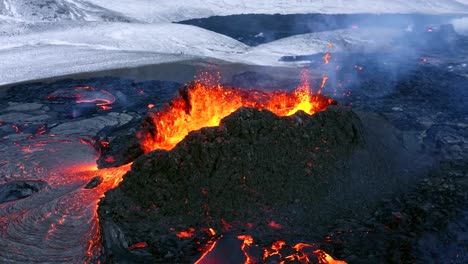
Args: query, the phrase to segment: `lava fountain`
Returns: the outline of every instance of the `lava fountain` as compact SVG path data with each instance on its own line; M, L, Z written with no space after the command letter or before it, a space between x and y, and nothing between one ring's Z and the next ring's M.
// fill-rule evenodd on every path
M310 115L323 110L329 105L334 103L332 99L319 95L325 85L326 77L322 80L322 84L314 95L307 77L307 72L303 72L301 85L291 93L279 90L268 93L256 90L250 90L238 88L226 87L219 84L219 73L214 76L204 72L195 80L191 86L180 91L179 95L165 108L161 111L150 113L150 118L147 123L148 129L140 132L138 136L142 143L142 147L145 153L157 149L170 150L190 132L206 127L218 126L222 119L242 107L249 107L261 110L267 110L279 116L289 116L294 114L298 111L303 111Z

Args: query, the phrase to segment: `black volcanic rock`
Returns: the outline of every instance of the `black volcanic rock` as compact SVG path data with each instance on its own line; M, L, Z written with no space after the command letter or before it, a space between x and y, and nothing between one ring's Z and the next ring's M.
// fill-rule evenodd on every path
M108 147L101 149L101 153L100 157L97 161L99 168L103 168L116 167L126 164L130 163L138 157L144 154L140 142L135 135L119 135L114 139Z
M102 183L103 179L101 176L96 176L92 178L87 184L84 188L87 189L92 189L98 186Z
M46 182L38 180L31 180L29 181L18 181L10 182L0 185L0 204L5 202L17 200L22 199L28 197L44 188L47 184Z
M110 259L116 259L113 242L106 227L116 225L129 244L146 241L150 252L158 259L171 253L175 262L183 261L179 253L191 247L177 244L175 232L192 227L198 230L209 227L219 232L228 227L232 230L243 230L250 226L249 233L267 243L280 239L288 241L302 237L316 240L315 234L320 233L320 226L336 218L352 213L357 216L366 211L378 198L408 187L415 180L402 170L410 163L416 168L417 159L410 159L414 153L410 150L403 148L398 131L377 115L363 113L359 115L343 107L331 106L326 110L311 116L301 112L289 117L278 117L270 112L247 108L242 108L225 118L218 127L206 128L192 132L171 151L156 150L137 159L121 184L115 189L108 191L100 203L98 211L103 232L105 255Z

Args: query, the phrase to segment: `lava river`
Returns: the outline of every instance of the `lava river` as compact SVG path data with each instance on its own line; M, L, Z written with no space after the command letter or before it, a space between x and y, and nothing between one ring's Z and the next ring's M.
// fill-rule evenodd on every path
M79 140L61 139L43 136L35 140L28 141L26 146L14 145L1 152L2 158L7 158L0 170L2 176L0 183L18 180L41 180L46 181L48 185L42 190L25 199L0 204L0 263L95 263L100 253L100 237L98 221L96 212L97 203L105 191L116 186L120 181L122 177L129 169L129 165L118 168L97 170L96 159L98 154L89 146L84 144ZM103 183L94 189L83 189L89 180L98 175L103 178Z

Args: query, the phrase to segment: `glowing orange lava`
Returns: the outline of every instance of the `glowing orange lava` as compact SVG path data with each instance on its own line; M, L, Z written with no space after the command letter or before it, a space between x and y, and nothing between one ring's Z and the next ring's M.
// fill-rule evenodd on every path
M198 130L204 127L218 126L222 119L242 107L256 108L262 110L268 110L279 116L289 116L301 110L308 114L313 114L324 109L334 101L322 96L318 93L314 94L311 90L309 82L303 75L302 83L294 92L280 91L267 92L220 86L218 74L216 78L204 72L190 87L183 91L162 111L150 113L154 127L154 131L141 131L138 135L142 143L143 149L146 153L156 149L170 150L178 143L191 131Z
M177 233L176 234L177 237L180 238L190 238L194 236L194 233L195 229L193 228L189 228L188 230L184 230Z
M253 263L253 261L249 254L246 252L245 248L251 246L253 243L253 238L249 235L240 235L236 237L238 238L238 239L243 241L243 243L241 247L241 249L243 252L246 258L245 263Z
M204 263L205 259L206 256L213 251L213 250L216 246L219 241L223 236L221 236L217 239L219 240L211 241L213 242L207 244L205 250L204 250L202 255L198 260L193 263L195 264L200 264Z
M292 247L291 248L295 250L295 253L287 255L283 255L279 252L283 247L287 247L287 243L283 241L276 241L271 245L270 249L264 248L263 260L265 261L268 257L277 256L281 259L283 259L294 262L305 263L312 263L312 260L317 259L319 264L346 264L345 261L336 260L324 251L320 249L316 249L318 245L312 244L299 243Z
M245 257L244 264L265 263L304 263L335 264L347 264L347 262L339 260L336 260L324 251L320 249L318 249L316 244L299 243L291 247L284 241L279 240L272 243L272 245L268 248L263 248L263 254L256 257L252 256L249 252L258 252L260 246L254 244L254 240L252 236L245 234L236 236L238 240L242 241L240 249ZM199 264L214 263L222 263L222 260L210 255L217 243L222 237L222 236L207 246L199 259L195 263ZM250 251L252 248L257 250ZM231 247L228 251L232 251Z
M332 56L328 53L326 53L323 59L324 59L324 62L325 64L329 64L329 60L331 57Z
M55 92L47 96L48 100L59 98L74 98L77 104L84 103L93 103L97 106L104 110L108 110L112 109L112 104L117 100L112 94L105 90L97 90L96 88L89 86L78 86L74 88L74 93L70 94L66 93L61 94L60 92L56 93Z

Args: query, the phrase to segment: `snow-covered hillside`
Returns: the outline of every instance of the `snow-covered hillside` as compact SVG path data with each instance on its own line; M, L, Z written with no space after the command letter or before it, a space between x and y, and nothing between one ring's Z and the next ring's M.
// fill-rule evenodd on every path
M459 13L468 13L468 0L391 0L334 0L221 0L84 0L0 0L0 85L36 79L77 73L162 63L190 58L211 58L240 63L274 66L286 64L278 60L283 56L306 55L325 51L328 43L334 43L335 50L347 50L364 46L377 49L387 44L385 40L391 39L391 34L402 33L379 29L340 30L299 35L278 40L252 48L224 35L193 26L168 23L175 21L219 15L251 13L265 14L316 13L334 14L339 13L409 13L414 12L436 14ZM465 28L466 20L457 20L456 28L461 30Z
M0 14L22 20L33 21L79 20L84 21L125 21L135 19L145 22L172 22L195 18L207 17L215 15L250 14L283 14L306 13L339 14L370 13L422 13L435 14L458 13L464 14L468 13L468 0L347 0L226 0L105 0L0 0Z
M247 48L247 46L226 36L193 26L168 23L160 24L116 23L84 23L78 24L76 23L64 28L59 25L53 25L45 31L32 33L9 37L0 38L0 49L25 46L60 45L78 46L104 50L142 51L163 53L186 54L216 57L216 53L229 53L233 52L240 53L244 52Z
M0 37L0 85L9 83L69 74L151 64L155 64L198 57L229 58L246 52L247 46L229 37L193 26L174 24L101 23L77 23L64 28L56 24L52 25L46 30L32 33Z
M90 49L85 47L71 46L45 45L44 46L15 48L6 50L0 50L0 85L8 84L51 77L113 69L142 66L143 65L158 64L193 59L193 57L184 55L175 56L168 54L162 54L147 52L137 52L115 51Z
M264 14L283 14L306 13L339 14L368 13L424 13L433 14L456 13L468 13L468 0L371 0L269 0L162 0L119 0L115 1L101 0L87 0L91 2L111 10L119 12L131 17L146 21L156 22L161 21L179 21L194 18L199 18L217 15L247 14L251 13Z
M83 21L131 21L122 15L94 4L89 1L81 0L0 0L0 15L23 21L60 21L64 20Z

